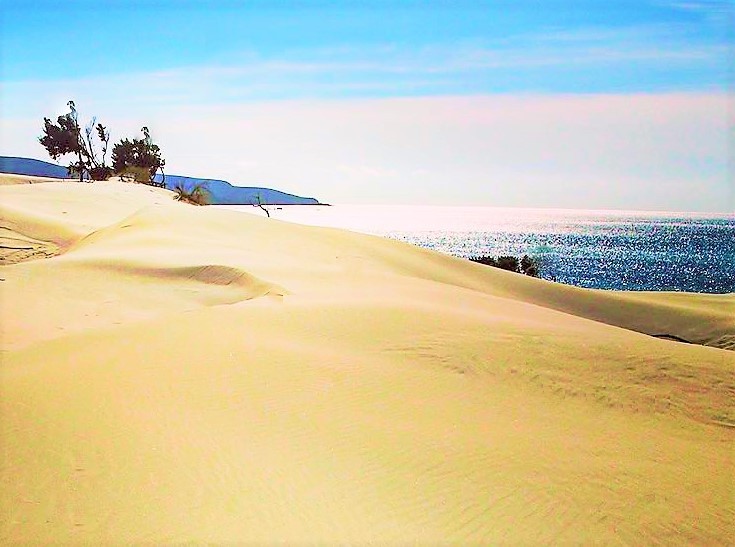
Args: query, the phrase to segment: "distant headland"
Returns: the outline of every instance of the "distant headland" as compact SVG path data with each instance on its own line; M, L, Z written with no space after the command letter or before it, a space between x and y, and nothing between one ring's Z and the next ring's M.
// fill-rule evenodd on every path
M200 184L208 190L209 203L213 205L249 205L260 202L264 204L275 205L322 205L316 198L298 196L273 189L261 187L240 187L223 180L198 178L176 175L165 175L165 187L170 190L180 187L188 191ZM67 179L70 178L67 168L50 162L29 158L5 156L0 156L0 173ZM163 181L162 175L156 175L154 181L159 183Z

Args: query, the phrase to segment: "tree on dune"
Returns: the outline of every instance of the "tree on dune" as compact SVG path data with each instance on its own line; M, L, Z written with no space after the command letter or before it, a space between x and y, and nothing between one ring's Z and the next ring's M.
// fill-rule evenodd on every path
M136 182L152 183L157 172L160 169L164 178L163 169L165 161L161 156L160 147L153 143L148 128L144 126L141 130L144 135L144 139L123 139L113 147L112 156L113 169L116 174L132 177Z
M79 124L77 112L74 101L68 101L70 112L58 117L56 123L52 122L50 118L44 118L43 136L38 139L54 160L69 153L76 156L76 161L69 164L68 169L70 174L78 174L80 182L83 181L85 173L93 180L104 180L112 174L112 169L105 164L110 137L109 130L93 117L83 132ZM100 142L101 154L99 154L94 143L95 137Z
M38 139L54 160L70 153L77 158L68 165L69 174L78 174L80 182L87 176L92 180L105 180L113 174L131 178L137 182L152 183L156 174L160 168L162 175L165 161L161 156L160 147L153 143L148 127L142 127L143 138L122 139L112 147L112 167L106 165L106 159L110 141L110 131L93 117L89 124L82 129L79 123L78 113L74 101L68 101L70 112L58 117L55 123L50 118L44 118L43 135Z

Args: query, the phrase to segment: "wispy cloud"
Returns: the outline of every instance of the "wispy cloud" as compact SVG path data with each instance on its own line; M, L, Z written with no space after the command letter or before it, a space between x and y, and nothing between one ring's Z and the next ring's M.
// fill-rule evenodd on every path
M735 9L733 3L729 0L674 0L665 2L663 1L657 2L657 4L680 10L703 12L727 12L732 13Z
M684 39L686 26L657 24L619 29L601 28L549 31L499 39L410 47L387 44L359 48L343 47L288 51L275 58L245 52L229 63L190 66L144 72L78 79L4 82L1 89L5 111L12 116L35 115L50 104L64 104L69 96L83 103L94 103L108 110L111 105L135 103L143 110L179 104L214 104L230 102L308 98L344 98L528 92L566 93L581 90L588 92L650 92L707 89L724 89L728 86L727 61L732 53L731 45L721 41Z
M723 31L732 35L733 31L732 29L735 24L735 4L730 0L670 0L656 2L656 4L676 11L683 12L696 16L706 21L711 29L715 29Z

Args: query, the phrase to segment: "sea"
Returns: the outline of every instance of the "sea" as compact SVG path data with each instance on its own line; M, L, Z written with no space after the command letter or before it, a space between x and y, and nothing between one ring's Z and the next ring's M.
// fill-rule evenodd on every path
M458 257L513 255L519 257L529 255L537 262L541 278L586 288L634 291L678 291L704 293L735 293L735 214L592 210L538 209L448 206L360 205L268 206L272 218L303 224L341 228L399 240ZM265 215L259 208L247 206L219 206L254 214Z

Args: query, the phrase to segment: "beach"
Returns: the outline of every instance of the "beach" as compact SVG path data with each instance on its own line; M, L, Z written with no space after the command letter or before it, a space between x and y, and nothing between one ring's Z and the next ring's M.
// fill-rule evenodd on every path
M177 542L284 543L689 544L729 545L735 536L735 295L599 291L573 287L492 268L392 240L338 229L293 224L262 216L174 202L169 190L119 182L29 182L0 176L3 266L0 270L0 542L5 543L170 543Z

